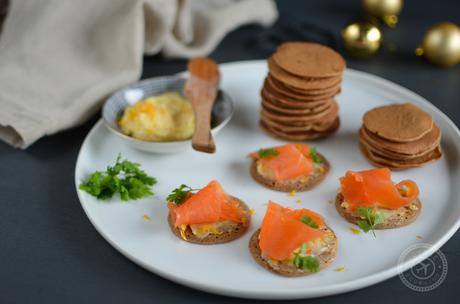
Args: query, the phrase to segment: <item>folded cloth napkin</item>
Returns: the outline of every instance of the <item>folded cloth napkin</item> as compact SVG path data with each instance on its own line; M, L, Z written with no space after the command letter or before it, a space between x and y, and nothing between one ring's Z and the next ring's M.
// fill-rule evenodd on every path
M10 0L10 5L0 38L0 139L16 147L25 148L43 136L78 125L97 111L103 99L115 90L138 79L141 75L143 54L162 54L166 57L185 57L208 55L228 32L245 23L257 23L268 27L277 17L276 7L272 0L221 0L217 1L191 0Z

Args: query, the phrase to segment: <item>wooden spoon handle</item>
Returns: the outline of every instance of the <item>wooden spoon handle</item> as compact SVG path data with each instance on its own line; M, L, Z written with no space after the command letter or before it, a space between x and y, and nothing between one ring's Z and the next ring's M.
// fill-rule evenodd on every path
M195 126L195 131L192 138L192 147L196 150L209 153L214 153L216 149L210 130L211 116L212 109L217 93L220 80L220 73L217 64L212 60L208 58L196 58L189 61L188 65L189 77L186 82L184 90L186 96L191 102L194 109L196 119Z
M196 150L208 153L214 153L216 149L210 130L212 104L206 103L208 104L195 104L194 110L196 114L195 131L192 138L192 147Z

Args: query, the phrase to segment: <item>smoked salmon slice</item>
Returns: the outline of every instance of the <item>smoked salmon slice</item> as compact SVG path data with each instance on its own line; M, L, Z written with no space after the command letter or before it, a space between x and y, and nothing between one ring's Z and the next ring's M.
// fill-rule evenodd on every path
M313 161L310 159L309 154L310 150L308 144L291 144L293 143L271 148L277 151L277 155L272 155L261 158L258 152L252 153L251 152L250 157L258 161L258 165L263 167L264 170L269 171L271 176L272 176L278 181L282 181L291 180L303 176L309 175L313 170Z
M391 179L391 171L387 168L375 169L357 172L347 171L345 175L340 178L341 188L341 192L344 197L344 201L348 203L350 207L364 206L379 207L390 209L396 209L406 205L418 197L419 190L415 182L411 180L404 180L397 184L394 184Z
M306 215L315 222L319 228L324 227L324 221L321 216L307 209L294 210L283 207L275 202L269 201L266 213L263 220L259 236L259 245L263 253L272 259L280 261L286 260L292 255L293 251L300 247L304 243L314 240L323 236L326 233L320 229L314 229L300 220Z
M206 186L194 194L189 195L185 202L179 205L169 204L173 224L176 227L183 225L214 223L227 220L233 221L239 223L243 221L243 211L238 206L237 202L228 196L224 191L221 185L217 181L213 180Z

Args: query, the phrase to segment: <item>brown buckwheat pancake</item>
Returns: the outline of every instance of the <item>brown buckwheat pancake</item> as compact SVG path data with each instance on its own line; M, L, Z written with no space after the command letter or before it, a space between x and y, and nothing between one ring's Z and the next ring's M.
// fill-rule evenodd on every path
M252 160L250 171L251 175L255 181L262 185L274 190L285 192L297 191L297 192L310 190L323 181L330 169L330 165L326 158L308 145L303 143L291 143L286 145L262 149L249 155Z
M264 96L262 96L262 108L266 108L267 110L286 115L290 115L291 114L296 115L313 114L317 113L322 112L331 107L332 106L328 103L320 104L319 106L311 108L296 108L284 107L276 102L269 99L264 98Z
M324 247L325 249L317 257L319 264L318 270L314 272L297 268L288 262L275 263L266 258L264 258L259 243L260 228L251 237L249 243L249 251L256 262L265 269L276 274L288 277L297 277L311 275L328 267L335 259L337 255L338 245L338 240L334 232L328 227L326 227L322 230L332 236L326 240Z
M360 148L363 154L367 159L371 163L379 167L386 167L394 169L406 169L410 168L419 167L440 159L442 158L442 152L440 146L438 146L427 154L415 158L399 159L390 158L386 156L377 153L368 149L362 144L360 142Z
M420 153L414 154L406 154L398 153L386 150L372 144L368 142L363 138L360 137L360 144L366 149L374 154L382 156L391 159L399 161L409 160L412 159L419 158L426 155L431 153L436 149L438 149L439 145L437 145Z
M266 126L280 130L282 130L287 133L292 132L306 132L304 131L321 132L326 131L330 129L332 124L334 124L337 118L334 118L334 120L329 122L314 123L308 124L304 124L292 125L288 126L285 124L281 124L278 122L270 120L265 118L261 118L261 120Z
M274 91L281 94L288 94L292 97L296 97L300 99L317 98L327 96L329 96L337 91L340 87L340 83L332 85L332 86L319 89L309 89L305 90L292 87L284 83L280 82L270 75L267 76L267 80L270 85L269 89L270 87Z
M242 236L247 230L250 225L251 219L251 213L247 205L241 200L233 196L226 194L219 182L213 180L203 188L194 193L195 190L185 185L183 185L173 190L167 198L169 211L168 216L168 221L171 231L179 238L187 242L206 245L224 243L234 240Z
M380 137L390 141L399 142L405 142L417 140L419 139L429 132L430 132L433 126L433 121L431 115L425 112L413 104L407 103L402 104L394 104L375 108L367 112L363 118L363 125L368 131Z
M369 111L363 116L363 125L359 131L360 149L365 158L371 163L377 166L381 166L396 169L403 169L421 166L442 158L442 154L440 145L441 141L441 131L433 121L432 117L427 113L423 111L413 104L406 103L404 104L395 104L376 108Z
M300 77L327 77L340 76L343 72L346 66L345 61L342 56L333 50L325 46L316 43L296 42L287 42L279 46L277 51L274 55L274 60L281 68L290 73Z
M339 214L350 223L357 224L365 232L376 229L388 229L401 227L409 224L416 220L422 209L422 205L419 199L419 189L415 181L405 179L396 183L392 181L390 168L380 168L361 171L347 171L344 176L339 178L340 186L338 193L335 200L335 207Z
M230 196L230 197L237 202L239 208L243 211L243 215L245 220L240 223L237 223L229 221L219 223L214 225L213 229L208 229L207 225L187 225L184 230L179 227L175 227L172 221L171 214L168 215L168 221L171 231L179 238L188 242L197 244L208 245L226 243L234 240L242 236L248 229L251 219L251 213L249 207L244 202L237 198ZM208 232L199 234L195 231L205 230L205 228L215 233ZM214 232L219 231L218 234Z
M342 74L345 68L345 62L339 54L327 47L312 43L295 42L282 44L272 56L267 60L269 71L261 91L261 100L260 125L268 133L278 138L290 140L307 140L325 137L335 132L340 126L338 116L339 108L334 98L341 90Z
M283 106L295 108L313 108L324 104L330 101L333 97L329 97L329 95L316 99L299 99L282 95L275 92L269 91L269 88L265 87L261 90L261 95L265 98L275 102Z
M267 99L284 107L299 108L314 108L318 106L321 106L329 102L334 97L322 97L317 100L312 99L306 100L298 99L291 97L284 96L275 92L270 92L268 87L263 87L261 91L261 97Z
M409 225L416 220L419 215L421 211L422 207L420 200L418 198L413 200L410 204L393 210L380 208L379 211L384 213L386 215L383 222L375 225L374 229L388 229L397 228ZM347 209L343 207L344 199L343 195L339 193L336 197L335 204L336 209L340 215L350 223L355 224L361 219L358 215L353 213L347 212Z
M270 200L267 205L267 209L260 228L253 235L248 243L249 250L255 261L261 266L269 271L279 275L290 277L294 277L310 275L320 271L327 267L333 262L337 255L338 245L338 241L334 232L326 223L321 215L305 208L294 210L290 208L286 208Z
M268 125L263 121L260 122L261 127L269 134L277 138L289 140L293 141L297 141L312 140L325 137L330 135L336 132L340 125L340 119L337 117L325 130L321 131L313 131L309 130L305 131L286 131L280 128L272 127Z
M434 124L432 130L426 134L421 138L417 140L408 142L394 142L383 140L379 137L367 131L364 127L360 129L360 136L362 139L364 141L375 147L378 147L384 151L393 152L397 154L401 154L411 156L423 155L428 151L433 149L440 144L441 136L441 130Z
M276 98L294 102L298 102L303 104L317 102L333 98L335 96L340 92L340 86L335 87L329 91L325 91L325 93L313 94L312 95L300 93L291 90L287 90L283 91L278 89L274 89L268 80L264 88L266 91Z
M300 78L285 71L278 66L274 61L271 56L268 60L269 72L272 77L279 81L284 83L289 86L302 90L317 89L323 89L332 87L339 84L341 81L341 77L337 77L317 78Z
M301 115L301 112L297 115L292 114L288 115L284 115L281 113L272 111L270 112L263 108L262 107L261 113L261 117L266 117L272 120L280 122L290 122L295 123L295 122L303 124L307 123L311 123L325 121L331 121L337 116L339 109L338 105L335 101L331 101L330 106L324 110L318 113L312 113L309 115Z

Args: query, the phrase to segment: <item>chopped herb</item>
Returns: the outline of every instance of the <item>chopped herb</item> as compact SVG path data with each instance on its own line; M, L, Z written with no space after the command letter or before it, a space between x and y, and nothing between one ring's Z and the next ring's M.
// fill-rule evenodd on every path
M259 157L261 158L265 158L271 156L275 156L279 155L279 151L273 148L268 148L266 149L260 149L258 152Z
M166 198L168 202L172 202L178 205L182 204L188 196L190 192L197 190L198 189L193 189L190 187L184 184L183 184L179 186L180 187L174 189Z
M372 231L372 232L375 238L376 237L374 229L376 225L381 224L384 220L384 216L383 212L377 212L372 208L368 207L364 207L360 206L362 207L358 207L358 216L362 219L357 221L358 226L366 233L370 231Z
M79 185L79 189L85 191L99 199L105 200L111 198L117 191L124 202L131 199L138 199L155 194L151 190L151 186L157 183L156 179L147 175L144 171L140 169L140 164L131 162L127 160L122 160L121 154L119 154L114 166L108 166L106 172L96 171L89 176L88 179Z
M309 155L310 153L310 158L312 159L314 163L319 164L323 163L322 162L322 161L317 152L316 148L312 147L310 149Z
M319 266L320 266L319 262L316 258L312 256L306 255L307 245L307 243L303 243L301 247L299 252L294 254L293 264L298 268L307 270L311 272L316 272L319 270Z
M311 227L311 228L318 229L319 227L317 223L310 217L306 215L302 216L300 220L302 221L301 222Z

